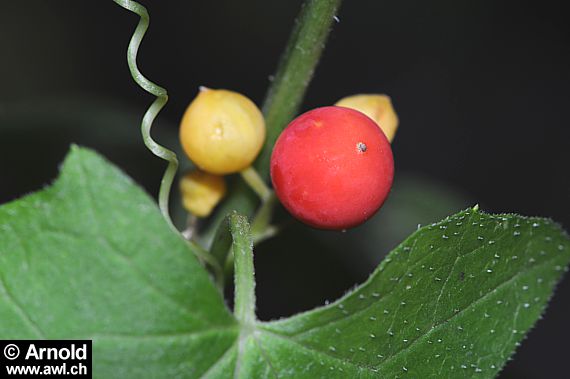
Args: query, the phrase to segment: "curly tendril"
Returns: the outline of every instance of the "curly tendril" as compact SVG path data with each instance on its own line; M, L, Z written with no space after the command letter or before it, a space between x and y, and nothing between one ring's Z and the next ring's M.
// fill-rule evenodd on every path
M152 124L157 115L164 106L168 100L167 90L145 78L138 69L136 61L138 50L142 40L148 28L150 19L148 12L145 7L135 1L127 0L112 0L122 7L138 15L140 19L132 36L128 46L127 55L127 60L131 75L137 84L142 88L156 97L156 98L147 110L143 118L141 125L141 131L144 143L149 150L155 155L167 161L168 165L163 176L160 187L158 201L159 207L165 219L174 230L178 232L171 219L168 207L170 191L178 168L178 160L175 153L154 141L150 134ZM223 274L220 264L209 254L202 247L191 241L187 241L196 255L211 266L219 284Z
M136 13L140 18L139 22L130 40L127 52L127 60L131 75L137 84L142 88L157 97L146 112L142 120L141 129L143 140L147 148L155 155L167 161L168 165L161 182L158 201L160 210L170 225L173 225L169 212L168 206L171 187L178 168L178 160L176 154L172 151L159 144L151 137L150 132L153 122L157 115L168 100L167 90L161 87L147 79L138 69L136 60L139 47L149 25L149 14L145 7L135 1L125 0L114 0L114 2L126 9Z

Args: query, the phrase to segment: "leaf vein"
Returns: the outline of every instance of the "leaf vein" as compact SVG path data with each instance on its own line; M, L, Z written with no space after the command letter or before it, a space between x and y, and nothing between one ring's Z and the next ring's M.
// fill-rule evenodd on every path
M98 339L133 340L144 340L161 339L191 338L198 337L205 334L220 332L224 332L237 331L237 327L234 325L230 326L218 326L206 329L173 333L157 334L136 335L128 334L115 334L95 333L84 339Z
M201 375L199 379L203 379L207 377L218 364L223 361L223 360L227 355L231 353L236 346L238 340L236 338L236 341L230 345L218 359L202 374Z
M342 358L334 356L328 353L318 349L308 346L285 335L270 331L265 329L260 332L265 333L288 342L311 352L326 356L327 357L357 369L360 370L364 370L376 373L377 371L375 368L367 366L362 366L358 364Z
M433 327L431 329L414 340L404 348L392 355L387 357L382 363L383 366L388 362L393 360L403 353L408 351L418 343L418 341L428 336L435 331L446 325L448 322L461 315L466 311L483 301L490 295L494 294L498 290L508 285L512 282L519 278L522 274L526 274L540 267L552 262L555 259L548 259L526 271L520 271L511 276L491 290L478 298L458 312L443 320Z
M121 253L121 249L116 245L107 239L101 239L100 241L107 245L109 251L124 262L128 268L138 276L146 285L146 287L158 294L163 298L167 300L184 313L196 320L209 325L209 321L196 315L191 309L176 300L171 296L153 284L141 270L137 268L129 257Z
M18 303L14 297L10 292L3 277L0 271L0 293L4 294L4 297L8 300L20 317L37 336L42 339L46 339L46 335L32 319L22 306Z
M458 262L462 256L461 253L461 247L463 243L464 239L466 233L463 233L460 239L457 244L457 248L455 251L456 253L456 257L446 278L440 290L437 298L435 302L435 305L431 323L434 324L435 319L437 316L437 312L439 308L441 298L443 294L448 282L451 277L454 270ZM473 213L471 213L469 219L465 221L468 225L473 218Z
M268 365L270 369L270 371L274 373L273 377L277 378L279 377L277 373L279 373L275 369L269 357L266 352L262 346L262 344L258 339L256 336L257 331L253 333L253 338L255 343L258 347L263 358L264 358Z

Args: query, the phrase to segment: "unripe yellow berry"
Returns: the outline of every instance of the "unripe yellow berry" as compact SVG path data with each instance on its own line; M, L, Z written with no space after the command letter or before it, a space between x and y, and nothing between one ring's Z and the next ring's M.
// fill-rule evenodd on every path
M183 149L190 159L202 170L216 174L226 174L238 172L250 166L261 150L265 137L265 122L262 114L256 105L246 97L233 91L201 88L200 92L187 109L182 119L180 127L180 138Z
M399 123L398 117L394 110L390 97L386 95L378 94L360 94L343 98L334 105L353 109L363 113L376 122L380 127L390 142L393 140Z
M226 191L226 186L224 177L212 174L198 170L194 170L183 177L180 181L180 189L182 196L183 205L186 210L197 217L208 217L214 208L225 195Z

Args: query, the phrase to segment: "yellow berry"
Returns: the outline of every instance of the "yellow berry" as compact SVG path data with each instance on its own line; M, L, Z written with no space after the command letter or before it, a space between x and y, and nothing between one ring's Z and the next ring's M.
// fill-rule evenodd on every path
M180 188L184 208L189 212L198 217L208 217L214 208L224 196L226 192L226 186L224 177L215 175L198 170L195 170L186 174L180 181Z
M399 123L398 117L394 110L390 97L386 95L378 94L360 94L343 98L334 105L353 109L363 113L376 122L384 133L390 142L393 140Z
M202 170L216 174L227 174L241 171L251 165L253 161L259 153L265 139L265 122L262 114L256 105L248 98L233 91L202 88L197 97L191 102L182 119L180 127L180 138L183 149L190 159Z

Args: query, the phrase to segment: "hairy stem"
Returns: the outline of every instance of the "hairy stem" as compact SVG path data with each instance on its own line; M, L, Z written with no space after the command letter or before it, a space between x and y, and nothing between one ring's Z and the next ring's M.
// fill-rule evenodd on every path
M234 259L235 281L235 293L234 312L236 319L244 325L249 326L253 325L256 319L255 314L255 285L253 255L253 243L247 217L234 213L229 215L229 225L233 241L232 250Z
M325 46L326 40L339 7L342 0L310 0L305 3L299 16L296 21L289 40L278 67L272 86L270 87L263 106L263 111L267 126L267 138L262 151L254 164L264 179L269 178L269 161L273 146L278 136L288 123L295 117L298 112L306 91Z

